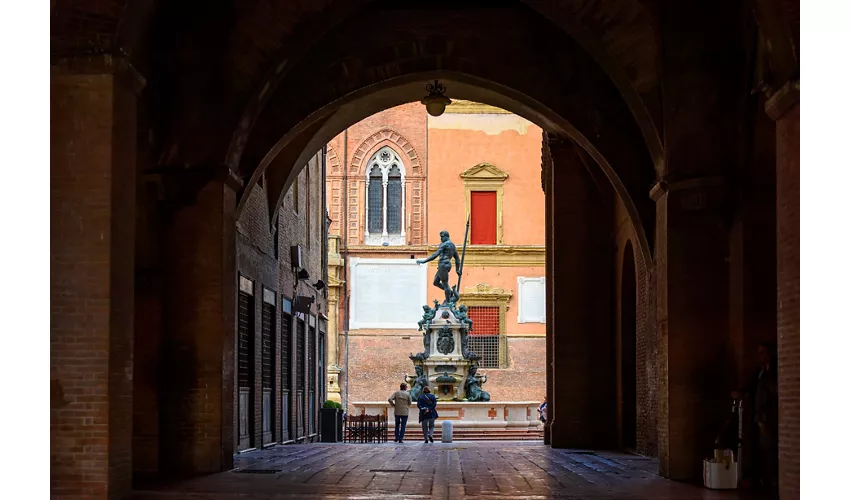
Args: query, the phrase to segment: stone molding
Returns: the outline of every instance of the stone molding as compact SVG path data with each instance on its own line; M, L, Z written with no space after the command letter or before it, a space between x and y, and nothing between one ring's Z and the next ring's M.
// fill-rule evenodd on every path
M545 267L545 245L467 245L464 265L488 267ZM438 245L431 245L426 249L432 253L437 250ZM432 260L431 267L436 267L436 263Z
M476 267L545 267L545 256L546 250L545 245L467 245L464 264ZM397 255L409 258L410 254L430 254L438 250L438 245L415 245L392 247L379 247L363 245L354 245L344 248L350 256L357 256L361 254L380 255ZM430 268L435 268L438 264L435 260L428 264Z

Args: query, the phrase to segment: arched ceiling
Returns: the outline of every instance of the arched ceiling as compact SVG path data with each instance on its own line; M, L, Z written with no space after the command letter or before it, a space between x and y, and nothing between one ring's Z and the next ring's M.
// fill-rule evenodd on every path
M574 40L533 10L517 3L506 7L476 10L383 9L363 10L339 24L292 66L266 100L261 113L244 123L234 138L228 160L232 168L238 168L246 177L273 164L274 168L265 172L272 213L292 174L304 158L289 150L288 140L302 149L312 140L288 133L329 118L339 106L362 96L413 82L412 90L391 105L418 100L423 96L427 73L443 74L457 82L449 87L449 96L483 101L479 89L510 96L523 107L514 106L511 111L536 110L531 119L580 142L601 166L608 167L609 178L624 185L621 196L637 198L635 219L651 221L653 208L647 196L655 177L652 159L635 117L611 79ZM311 152L345 127L368 115L344 115L338 128L313 142ZM466 95L459 95L457 81L466 84ZM367 37L361 36L365 29L374 31Z
M160 2L156 0L56 0L51 3L51 59L103 52L126 56L149 82L142 99L155 161L162 166L227 164L247 180L273 159L281 188L303 149L347 117L335 113L360 97L395 87L416 75L452 75L459 81L468 76L496 100L505 95L519 104L513 110L530 113L547 128L576 137L601 165L614 169L623 188L634 197L640 218L651 225L651 208L645 194L664 157L660 76L663 54L656 2L649 0L467 0L441 4L376 0L240 0ZM799 70L799 8L791 0L749 0L769 47L770 66L781 79Z
M188 137L202 124L220 124L218 134L226 135L240 121L252 119L276 84L270 74L281 78L313 46L347 19L370 9L414 8L436 13L450 8L483 11L525 4L573 37L609 74L642 124L642 132L656 162L661 154L657 118L660 114L657 71L658 46L650 13L636 0L467 0L437 7L427 2L383 2L379 0L288 0L284 2L245 0L158 2L154 0L57 0L52 10L51 49L54 58L99 50L128 53L156 93L179 96L161 105L164 115L159 126L163 140L162 163L193 164L215 161L223 153L209 144L221 144L222 140L194 141ZM205 108L209 98L218 103L216 113ZM264 80L272 81L263 96ZM445 29L456 29L446 23Z

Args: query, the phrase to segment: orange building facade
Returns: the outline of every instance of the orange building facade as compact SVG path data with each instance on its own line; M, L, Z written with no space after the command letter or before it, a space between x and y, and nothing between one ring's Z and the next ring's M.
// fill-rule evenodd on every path
M439 117L428 116L423 105L414 102L378 113L350 127L327 145L327 182L329 226L329 254L328 397L351 406L353 402L383 401L413 369L409 355L423 350L422 333L417 330L423 305L444 300L444 293L433 284L437 260L419 266L416 261L435 252L445 229L462 254L467 217L471 220L464 260L460 303L467 305L474 324L470 348L482 356L479 368L489 377L484 389L490 392L493 401L541 401L545 393L545 280L544 197L540 179L542 129L525 119L492 106L457 100ZM454 286L458 279L453 267L450 282Z

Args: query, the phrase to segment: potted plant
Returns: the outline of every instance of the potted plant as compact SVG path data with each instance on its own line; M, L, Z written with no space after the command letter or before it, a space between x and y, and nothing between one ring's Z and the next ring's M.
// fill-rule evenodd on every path
M338 442L342 441L342 419L343 413L341 404L327 399L320 410L320 422L321 442Z

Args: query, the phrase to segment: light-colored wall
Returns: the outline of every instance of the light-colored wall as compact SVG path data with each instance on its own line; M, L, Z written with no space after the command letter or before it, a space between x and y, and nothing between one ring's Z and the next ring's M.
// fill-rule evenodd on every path
M540 172L542 130L536 125L514 114L447 114L437 117L428 117L428 243L438 243L440 230L447 229L458 246L462 244L466 219L464 181L458 176L465 170L483 162L490 163L508 174L504 187L503 212L503 242L507 245L545 245L545 229L544 194L542 190Z

